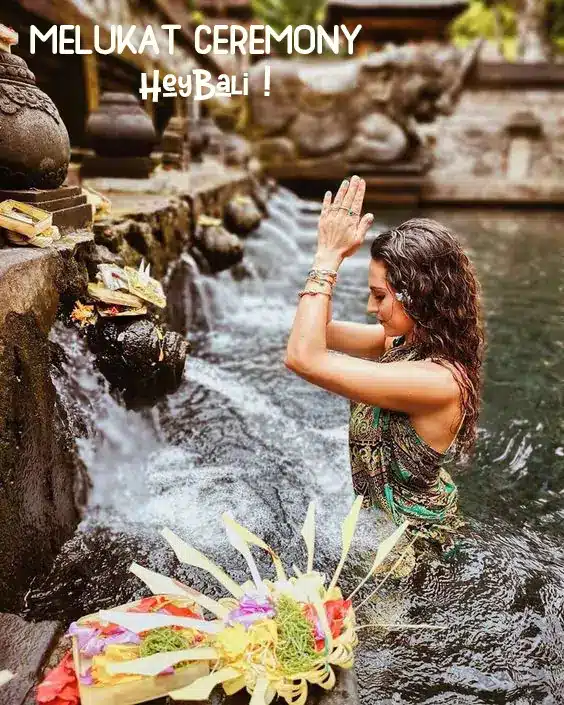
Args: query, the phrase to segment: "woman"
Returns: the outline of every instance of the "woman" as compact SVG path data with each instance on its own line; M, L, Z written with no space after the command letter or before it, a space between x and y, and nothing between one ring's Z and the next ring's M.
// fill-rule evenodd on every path
M376 237L372 245L368 282L370 292L367 311L379 317L379 325L331 321L331 297L341 262L358 251L374 218L371 213L360 218L366 182L354 175L350 182L344 180L333 202L329 191L325 196L319 224L317 253L301 297L286 351L285 365L308 381L351 400L350 454L354 491L364 497L365 506L381 507L398 524L408 519L413 534L427 539L447 553L455 547L455 535L463 523L457 513L457 490L443 466L471 448L475 439L480 397L483 345L478 286L471 264L457 241L446 228L432 220L414 219Z

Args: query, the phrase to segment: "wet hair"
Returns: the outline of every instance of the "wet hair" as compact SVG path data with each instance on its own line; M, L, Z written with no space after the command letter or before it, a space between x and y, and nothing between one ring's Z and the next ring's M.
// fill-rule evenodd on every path
M455 378L460 389L465 417L458 436L458 444L461 451L469 451L475 443L481 395L484 340L480 299L480 288L472 264L457 240L446 227L431 219L415 218L377 236L371 246L371 257L386 264L387 280L393 290L399 294L406 312L414 322L410 349L415 349L414 359L432 359L440 364L450 363L456 370Z

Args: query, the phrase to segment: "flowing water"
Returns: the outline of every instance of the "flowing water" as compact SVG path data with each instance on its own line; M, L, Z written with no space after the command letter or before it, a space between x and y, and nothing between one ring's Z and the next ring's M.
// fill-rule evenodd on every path
M243 564L224 539L219 515L227 509L284 555L287 565L304 563L299 533L309 499L318 501L317 567L332 573L340 553L339 525L353 501L346 448L348 403L308 384L285 369L282 356L296 306L296 293L303 283L314 250L317 207L283 190L270 201L270 217L246 242L246 279L225 272L215 278L199 276L189 286L199 295L198 327L188 334L194 346L181 388L150 412L129 412L113 399L92 366L92 359L74 333L61 328L54 335L68 353L68 376L56 382L71 412L78 409L91 430L88 438L80 438L81 453L94 483L89 509L75 536L65 546L50 575L37 581L26 597L26 613L32 617L69 619L146 594L142 585L126 571L132 560L186 580L211 594L220 594L210 578L177 563L158 531L166 525L225 565L237 580L247 579ZM456 229L476 264L484 291L489 345L479 443L473 465L458 477L463 508L473 532L454 562L421 564L411 576L387 592L359 621L364 622L379 608L388 621L431 623L444 630L362 632L356 669L363 704L412 703L466 705L481 703L548 704L564 703L564 481L563 360L564 214L454 211L429 213ZM367 246L343 265L334 304L334 317L365 321L368 254ZM341 583L348 589L357 584L377 542L391 527L373 512L364 512ZM375 224L374 231L402 218L397 212ZM185 254L186 269L194 275L193 261Z

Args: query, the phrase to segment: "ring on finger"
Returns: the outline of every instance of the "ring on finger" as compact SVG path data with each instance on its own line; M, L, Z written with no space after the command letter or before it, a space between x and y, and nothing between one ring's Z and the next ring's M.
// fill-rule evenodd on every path
M333 206L332 205L331 210L337 210L342 209L347 211L348 215L352 215L356 216L360 215L359 213L350 208L342 206Z

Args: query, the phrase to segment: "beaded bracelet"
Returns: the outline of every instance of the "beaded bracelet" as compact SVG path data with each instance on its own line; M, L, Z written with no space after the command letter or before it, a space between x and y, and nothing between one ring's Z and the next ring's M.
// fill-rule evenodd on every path
M316 275L326 275L330 277L335 281L337 280L338 274L335 270L329 270L313 268L308 272L308 277Z
M298 293L298 297L301 299L304 295L310 295L314 296L318 294L324 295L329 297L330 300L332 297L332 293L320 291L305 290L305 289Z
M327 281L335 285L337 279L336 275L330 273L323 270L312 269L308 273L308 278L315 280Z

